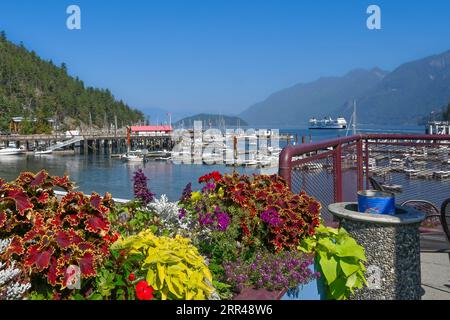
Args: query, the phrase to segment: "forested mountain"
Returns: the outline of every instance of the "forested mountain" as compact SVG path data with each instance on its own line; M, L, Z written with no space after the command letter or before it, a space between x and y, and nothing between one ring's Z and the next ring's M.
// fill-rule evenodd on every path
M310 83L298 84L290 88L274 93L265 100L250 107L240 115L251 124L268 125L272 124L290 126L307 125L309 117L318 117L329 116L333 117L344 116L349 119L353 110L353 100L357 101L357 108L358 122L366 124L416 124L429 116L431 112L439 113L450 100L450 50L443 53L403 64L391 72L385 72L377 68L370 70L356 70L342 77L326 77Z
M433 112L440 112L444 106L446 106L450 100L450 50L441 54L431 56L418 60L403 64L384 77L382 81L362 95L358 99L358 119L364 123L417 124L419 120ZM353 108L344 106L336 111L340 114L350 114Z
M377 68L371 70L357 69L352 71L341 77L324 77L309 83L301 83L275 93L270 96L265 100L250 107L239 115L251 125L301 126L308 123L308 119L312 117L321 118L325 116L341 116L333 113L344 103L355 99L380 82L386 74L386 72Z
M11 117L20 116L37 120L36 124L32 126L34 133L46 132L50 130L47 119L54 119L66 127L75 126L82 123L89 124L91 120L94 126L103 127L107 123L114 123L114 117L117 116L118 126L134 123L144 118L142 112L132 109L122 101L117 101L108 89L98 89L85 86L82 80L68 76L66 65L56 66L50 61L45 61L38 57L34 51L27 50L22 44L16 45L7 40L6 36L3 31L0 35L0 131L6 130Z
M209 126L217 128L220 128L224 126L248 126L247 122L240 118L235 116L230 116L214 114L207 114L201 113L203 114L199 114L192 116L186 117L176 122L175 126L179 126L183 125L185 127L192 127L195 121L202 121L203 125L208 127Z

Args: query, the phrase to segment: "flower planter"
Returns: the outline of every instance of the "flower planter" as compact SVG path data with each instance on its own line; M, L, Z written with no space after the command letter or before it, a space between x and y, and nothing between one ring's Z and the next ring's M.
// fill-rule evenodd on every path
M278 291L271 291L263 288L259 289L249 288L245 288L237 295L232 300L326 300L325 292L325 288L324 283L322 278L318 278L320 279L313 280L305 285L301 285L294 289ZM317 271L317 267L315 265L309 267L315 272Z

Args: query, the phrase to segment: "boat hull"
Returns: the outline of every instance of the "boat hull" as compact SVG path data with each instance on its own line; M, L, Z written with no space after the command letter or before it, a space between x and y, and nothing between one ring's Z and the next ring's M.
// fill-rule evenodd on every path
M329 126L325 127L326 126L322 127L309 127L310 130L342 130L347 129L347 126Z
M19 155L24 154L24 150L18 149L12 149L10 150L6 149L2 149L4 150L0 150L0 157L2 156Z

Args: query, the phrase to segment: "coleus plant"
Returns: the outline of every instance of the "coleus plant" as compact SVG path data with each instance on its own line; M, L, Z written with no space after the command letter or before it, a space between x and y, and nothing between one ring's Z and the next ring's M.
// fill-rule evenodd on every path
M70 294L71 290L67 288L71 275L68 271L75 266L79 268L81 280L94 277L97 273L97 267L101 265L110 254L109 248L119 235L113 231L108 220L108 216L113 206L111 195L107 194L103 197L95 193L89 196L73 191L74 184L66 176L62 177L50 176L45 170L35 174L27 172L21 174L15 181L8 183L0 179L0 238L12 238L11 244L4 254L4 258L14 258L21 262L21 266L26 274L30 274L33 281L43 284L51 291L60 292L55 297L64 298L64 292ZM68 192L59 200L54 191L56 187Z
M221 206L226 208L237 207L247 213L240 216L241 237L244 242L251 243L256 240L267 241L277 251L284 249L295 249L302 239L315 235L315 229L320 223L319 217L321 206L319 202L305 193L293 194L284 180L279 175L253 175L252 177L235 173L228 175L220 176L215 172L200 178L198 182L205 183L203 190L208 189L210 193L214 193ZM264 225L265 232L261 232L261 225Z
M223 198L226 202L234 204L247 209L249 213L248 217L242 220L242 229L247 239L252 242L252 232L261 221L267 226L269 241L274 247L276 251L295 248L303 238L314 235L315 229L320 223L319 217L321 206L319 202L305 193L296 194L292 193L284 179L277 175L254 175L251 177L234 173L233 175L225 175L218 183L218 188L222 188L224 192ZM254 218L259 216L259 220Z

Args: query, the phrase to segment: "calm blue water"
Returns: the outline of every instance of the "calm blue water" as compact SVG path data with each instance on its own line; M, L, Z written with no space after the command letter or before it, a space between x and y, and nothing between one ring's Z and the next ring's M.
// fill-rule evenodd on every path
M36 172L44 168L53 175L59 175L68 174L77 184L80 190L88 193L95 191L102 194L108 191L112 193L115 198L132 198L132 174L141 167L150 180L149 183L150 189L158 195L167 194L170 200L176 200L180 197L182 190L187 183L193 182L195 187L198 177L215 170L222 172L232 172L234 168L221 165L206 166L202 165L175 165L169 162L161 162L151 161L144 164L125 163L118 159L110 158L106 155L90 155L86 156L74 155L64 156L52 155L36 157L32 155L28 156L16 156L0 157L0 178L7 180L15 179L20 172L25 171ZM301 128L280 130L281 133L287 132L291 134L298 134L299 143L303 134L308 137L308 142L310 133L313 142L345 135L345 130L338 131L318 130L311 131ZM412 133L423 133L423 127L403 127L399 129L393 129L388 127L375 129L368 126L362 128L361 132ZM258 171L257 169L245 168L239 168L236 170L250 174Z

